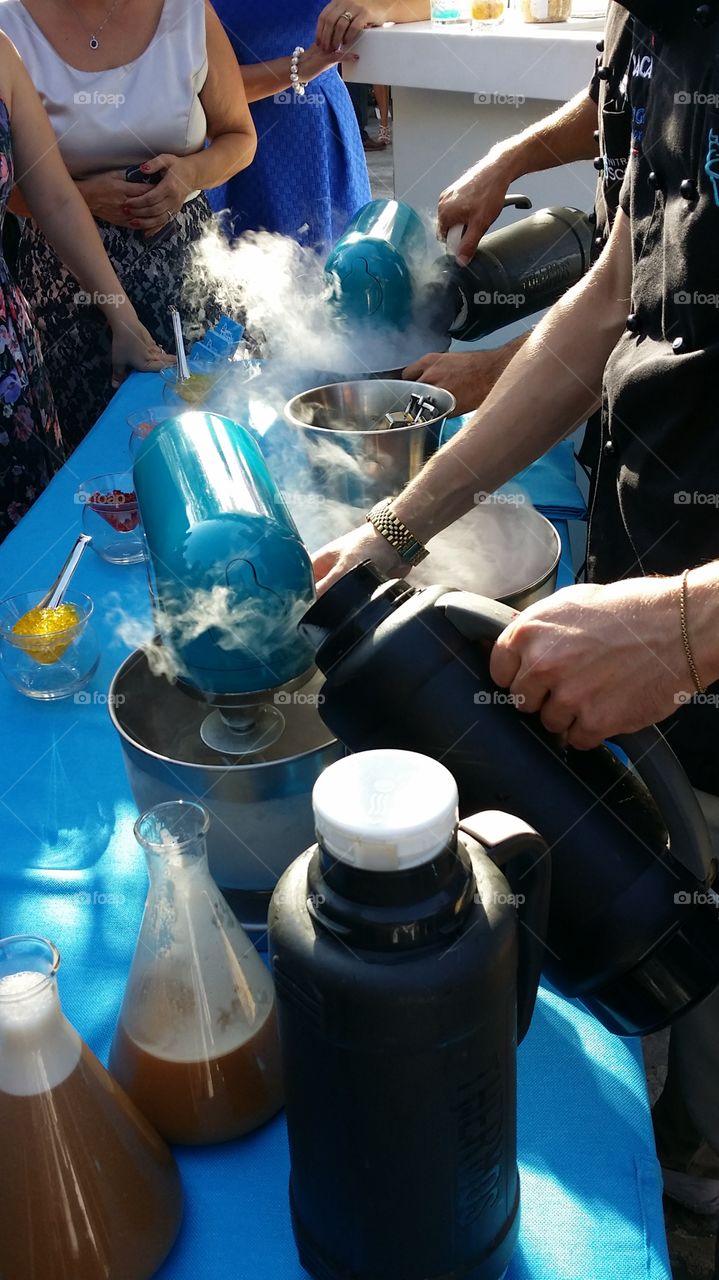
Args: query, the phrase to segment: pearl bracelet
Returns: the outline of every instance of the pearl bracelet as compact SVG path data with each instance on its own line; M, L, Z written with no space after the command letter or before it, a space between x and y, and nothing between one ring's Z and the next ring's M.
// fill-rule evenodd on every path
M305 51L304 47L298 46L295 49L291 57L290 70L290 78L291 86L295 94L302 96L305 94L306 84L300 81L299 76L299 58Z

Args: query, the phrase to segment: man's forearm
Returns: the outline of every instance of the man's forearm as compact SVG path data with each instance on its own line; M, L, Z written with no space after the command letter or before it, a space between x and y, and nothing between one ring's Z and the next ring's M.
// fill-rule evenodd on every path
M511 182L529 173L537 172L592 157L597 153L593 135L597 128L597 106L584 89L567 103L520 134L495 145L491 153L501 156L506 164Z
M719 573L719 560L693 569L688 579L688 620L693 654L701 680L706 687L719 679Z
M474 418L452 442L439 451L418 476L392 504L399 517L424 542L471 508L478 492L490 492L535 460L582 422L599 402L604 366L624 326L631 287L631 249L627 219L619 215L607 252L594 269L550 311L506 370Z

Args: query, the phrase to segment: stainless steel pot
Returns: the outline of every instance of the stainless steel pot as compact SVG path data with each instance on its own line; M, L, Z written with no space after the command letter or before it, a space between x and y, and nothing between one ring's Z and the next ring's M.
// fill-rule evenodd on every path
M440 583L488 597L520 610L552 594L555 590L562 547L558 532L549 520L534 509L521 493L494 495L428 542L429 556L410 573L409 580L413 586L427 586Z
M429 455L436 448L442 426L455 409L456 399L447 391L421 383L398 380L367 379L329 384L307 390L289 400L284 409L285 421L301 434L310 464L314 470L317 490L330 500L364 507L400 491L419 471ZM413 393L433 399L438 410L433 418L415 425L379 427L385 414L403 411Z
M536 602L552 595L556 589L557 578L562 549L560 536L552 524L547 520L548 531L547 568L533 581L498 598L499 602L521 611Z
M213 818L207 839L210 869L249 932L256 936L264 931L267 906L277 880L292 860L315 841L310 792L321 771L344 752L320 719L318 708L323 677L317 672L300 688L276 691L270 704L284 719L284 732L264 750L224 756L204 743L200 731L211 707L187 694L160 675L152 675L145 652L136 651L117 670L110 687L109 710L121 744L131 789L140 812L159 802L184 796L202 801Z

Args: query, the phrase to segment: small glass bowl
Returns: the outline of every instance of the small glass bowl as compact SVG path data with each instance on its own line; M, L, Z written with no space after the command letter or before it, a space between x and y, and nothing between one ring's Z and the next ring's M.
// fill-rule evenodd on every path
M75 501L83 507L83 530L92 537L92 547L103 560L115 564L131 564L141 562L144 558L144 545L139 510L130 471L96 476L82 483L77 491ZM129 500L123 500L119 494L128 494Z
M154 407L128 415L127 422L131 429L129 440L129 448L130 456L134 460L137 452L144 439L162 422L168 419L172 414L168 407L164 405Z
M82 689L95 673L99 660L98 642L92 627L88 625L94 608L92 600L84 594L70 589L63 603L73 605L78 615L77 622L49 635L45 633L19 635L13 632L14 625L40 602L46 591L34 591L8 598L0 603L0 657L3 671L10 685L25 696L40 700L56 700L68 697Z
M190 357L187 363L189 371L189 383L179 383L177 365L169 365L160 370L160 378L166 383L161 395L166 404L171 404L176 412L190 408L206 408L210 401L217 382L230 367L230 361L219 358L209 361Z
M165 384L162 398L176 409L181 408L185 410L203 408L208 404L218 380L230 365L228 361L216 361L211 363L189 359L188 366L191 377L189 383L179 383L177 366L167 366L159 372Z

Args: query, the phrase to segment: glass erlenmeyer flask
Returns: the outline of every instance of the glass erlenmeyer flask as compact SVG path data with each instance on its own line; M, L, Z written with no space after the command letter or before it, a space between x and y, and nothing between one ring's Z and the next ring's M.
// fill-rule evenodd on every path
M41 938L23 935L0 940L0 1205L0 1275L17 1280L142 1280L154 1275L175 1241L182 1215L182 1191L177 1167L167 1147L81 1039L61 1010L56 979L60 956L53 944Z
M283 1101L274 991L271 976L210 875L204 841L210 820L206 809L192 801L176 801L155 806L136 821L134 834L146 852L150 885L138 941L111 1052L111 1070L162 1135L172 1142L195 1144L223 1141L253 1130L276 1113Z

